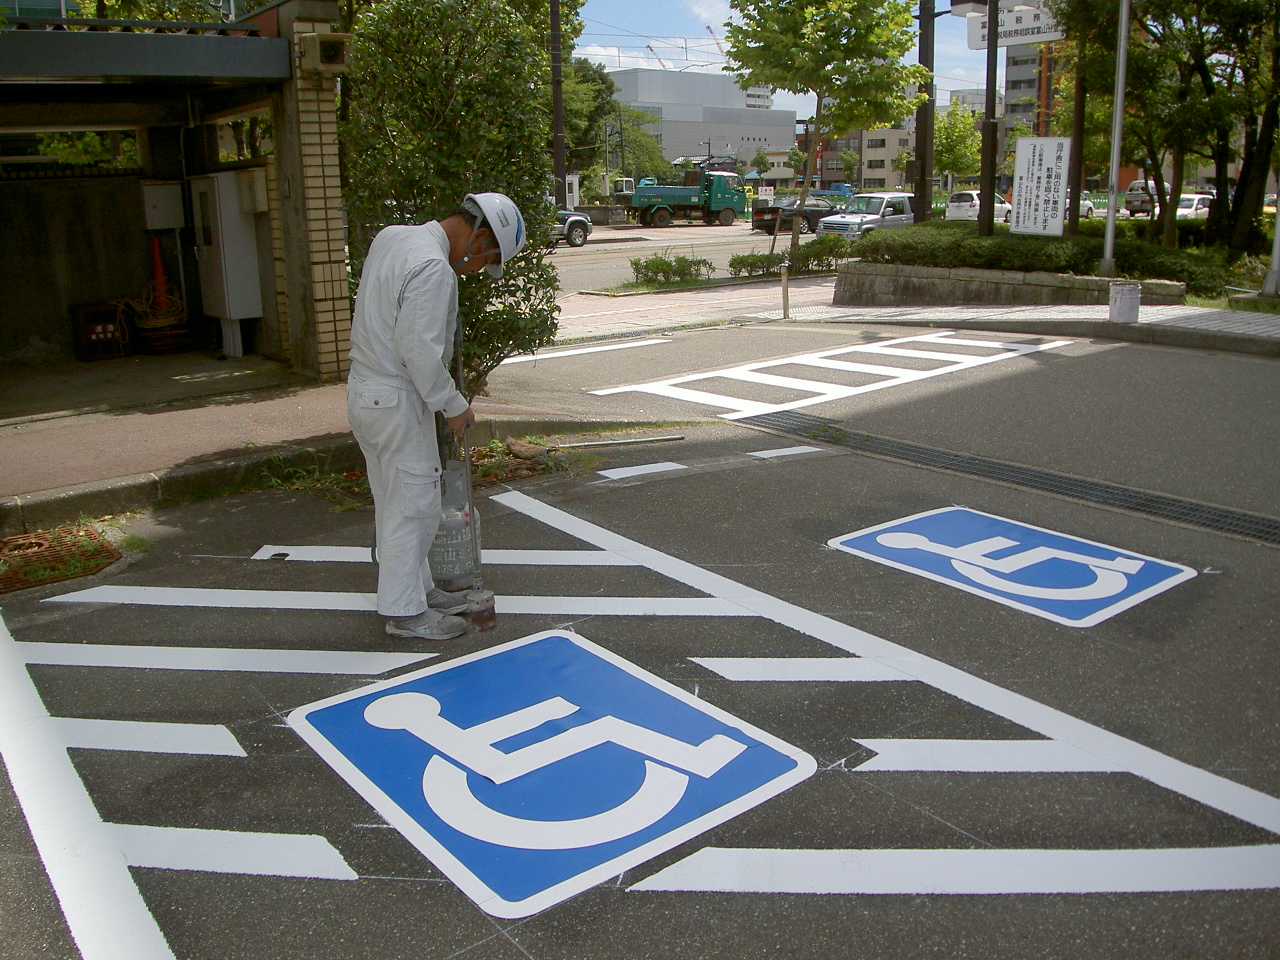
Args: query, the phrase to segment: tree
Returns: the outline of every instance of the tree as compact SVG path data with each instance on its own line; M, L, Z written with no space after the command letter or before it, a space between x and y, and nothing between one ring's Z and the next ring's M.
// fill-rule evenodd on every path
M615 107L620 111L622 136L619 145L620 149L625 149L625 167L623 173L634 178L654 177L662 181L674 177L674 167L663 155L661 146L649 129L656 123L658 118L651 113L615 102Z
M798 94L813 94L818 102L812 133L814 143L852 130L892 125L913 112L927 97L923 92L908 93L908 87L922 88L931 79L928 69L902 62L915 41L910 3L901 0L729 0L741 21L727 23L728 48L726 69L737 74L738 83L745 88L760 84ZM814 156L808 156L801 192L801 204L805 201L813 174ZM798 255L800 217L792 217L792 256Z
M934 138L934 166L938 173L946 173L953 178L957 176L971 176L979 171L981 162L981 135L975 126L974 115L967 107L954 101L935 123Z
M349 149L347 203L353 272L359 268L373 234L387 223L418 223L448 215L466 192L496 190L508 194L522 210L531 237L526 253L507 267L501 280L465 278L459 285L459 317L464 333L463 361L468 395L482 392L488 374L509 354L530 351L553 341L556 328L556 274L543 260L543 241L552 211L544 197L552 174L547 142L549 125L548 60L539 36L502 0L471 0L466 5L437 0L384 0L359 12L347 77L358 92L359 106L339 128Z
M616 114L617 103L613 98L617 87L602 67L582 58L574 58L563 79L564 125L566 156L569 170L579 171L604 162L608 142L607 125Z
M788 152L786 160L787 166L792 169L798 179L804 177L804 172L807 162L808 154L797 147L793 145Z
M771 168L771 161L763 148L758 148L751 162L751 166L762 179Z
M1020 139L1035 134L1032 128L1028 123L1018 122L1009 127L1006 134L1005 149L998 166L998 172L1003 176L1013 176L1016 158L1017 143Z
M861 178L859 174L861 159L859 152L851 149L843 149L839 154L845 181L849 182L857 188L861 187Z

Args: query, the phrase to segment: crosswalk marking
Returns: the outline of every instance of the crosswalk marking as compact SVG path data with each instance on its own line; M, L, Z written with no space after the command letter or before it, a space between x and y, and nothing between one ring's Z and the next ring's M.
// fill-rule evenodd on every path
M1142 850L921 850L917 849L831 850L705 848L628 888L634 891L700 891L758 893L963 895L1120 893L1266 889L1280 887L1280 845L1263 845L1246 847L1150 849Z
M66 746L78 748L216 756L245 757L247 753L227 728L221 725L56 717L52 719Z
M202 648L25 642L13 644L24 663L71 666L217 671L330 674L359 676L380 674L429 659L436 654L303 650L259 650L240 648ZM104 600L103 602L130 602L126 600Z
M594 395L641 392L728 410L719 417L732 420L805 407L846 398L1069 345L1073 341L1063 340L1041 343L1011 343L957 338L951 331L902 338L765 361L639 384L592 390ZM751 382L811 394L807 397L776 403L767 403L699 389L688 385L711 379ZM868 384L847 386L824 380L779 376L760 371L782 366L809 366L820 369L867 374L884 378ZM938 361L943 365L929 370L835 359L852 354L862 354ZM978 354L921 349L905 345L939 345L944 344L986 348L994 353Z
M107 823L104 827L131 866L231 874L296 877L347 881L358 879L358 875L326 838L320 836L131 825Z

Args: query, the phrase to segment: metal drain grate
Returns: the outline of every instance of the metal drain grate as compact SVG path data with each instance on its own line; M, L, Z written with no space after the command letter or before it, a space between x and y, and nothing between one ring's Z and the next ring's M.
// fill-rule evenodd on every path
M93 527L67 526L48 531L11 537L0 540L0 594L89 575L98 572L121 558L115 548Z
M1280 520L1264 516L1040 469L850 431L831 420L792 411L783 411L742 418L737 421L799 438L833 444L854 450L923 466L946 470L1164 519L1271 544L1280 544Z

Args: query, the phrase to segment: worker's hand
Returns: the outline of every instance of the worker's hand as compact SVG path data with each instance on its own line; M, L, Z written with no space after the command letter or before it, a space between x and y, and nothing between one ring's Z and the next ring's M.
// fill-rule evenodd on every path
M476 419L472 408L469 405L464 412L454 417L446 417L446 423L449 429L459 436L462 436L464 429L474 424Z

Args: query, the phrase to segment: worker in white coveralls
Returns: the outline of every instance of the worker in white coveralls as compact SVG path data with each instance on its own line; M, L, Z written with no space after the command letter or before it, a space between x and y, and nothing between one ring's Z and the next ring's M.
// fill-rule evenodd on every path
M441 468L434 413L441 411L449 428L460 435L476 418L450 373L458 322L458 277L485 268L495 278L526 243L525 225L518 207L502 193L467 194L459 208L441 221L388 227L377 233L364 263L353 319L347 397L349 422L364 455L374 501L378 571L377 610L387 618L386 632L397 637L445 640L465 633L468 621L453 615L468 609L466 591L450 592L436 588L426 559L441 520Z

